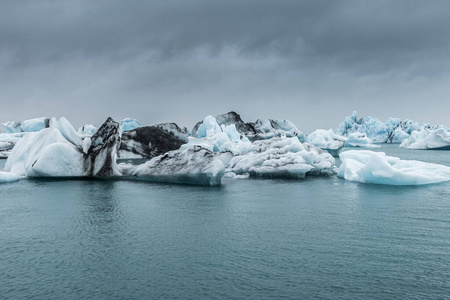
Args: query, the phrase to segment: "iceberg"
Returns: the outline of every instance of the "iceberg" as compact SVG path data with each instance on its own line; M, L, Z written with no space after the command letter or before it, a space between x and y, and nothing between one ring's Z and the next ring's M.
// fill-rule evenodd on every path
M55 118L41 117L42 118L38 118L22 121L10 121L3 123L2 123L7 133L33 132L36 132L46 128L50 127L52 121L55 121Z
M117 155L121 142L121 135L122 133L120 124L109 117L92 137L89 141L90 145L87 151L83 156L84 160L84 169L83 176L108 176L121 175L116 163ZM88 146L83 146L84 151Z
M83 155L79 148L81 148L81 139L77 134L69 122L65 118L61 118L50 127L37 132L32 132L27 134L17 142L6 162L5 167L5 171L14 173L20 176L36 177L47 176L81 176L83 170L82 165Z
M427 128L432 128L430 124L420 123L409 120L401 120L397 118L389 118L385 123L376 118L370 117L366 117L358 118L355 110L352 115L346 118L335 131L336 134L343 136L349 136L349 134L357 132L364 133L371 139L373 143L399 143L408 138L412 131Z
M402 142L399 146L408 149L420 149L443 150L450 150L450 131L445 128L439 128L434 130L430 129L425 129L417 131L413 131L408 139Z
M297 128L293 123L287 120L258 119L255 123L245 123L237 113L232 111L228 113L216 116L215 119L217 123L220 127L234 125L235 129L241 134L246 137L251 141L269 139L276 137L286 136L287 137L298 137L302 143L305 139L304 134L300 131ZM200 137L197 132L203 121L196 124L192 130L192 137ZM202 131L200 135L205 134Z
M318 129L311 133L307 137L306 142L329 152L333 156L337 156L342 150L346 143L346 138L345 138L334 133L332 129L326 130L322 129Z
M141 127L142 127L142 125L138 120L130 118L124 118L120 123L120 124L122 128L122 132L123 132L135 129Z
M441 165L410 160L401 160L400 158L388 156L382 152L375 152L367 150L352 150L341 153L340 156L342 163L338 170L338 176L350 181L365 183L383 184L390 185L418 185L442 182L450 180L450 167Z
M308 174L314 175L325 174L332 174L336 160L326 151L312 145L300 142L297 137L276 137L269 140L265 140L255 141L252 145L251 151L245 154L234 156L229 163L226 170L227 173L233 173L237 175L243 175L247 173L254 177L283 178L303 178Z
M121 159L144 158L153 158L169 151L180 149L180 146L188 142L188 135L185 129L182 129L174 123L164 123L151 126L146 126L123 132L121 139L121 144L119 149L118 156Z
M138 179L142 180L155 182L176 183L202 185L220 185L223 176L225 172L225 166L231 158L232 154L228 152L222 153L216 153L204 148L200 146L193 146L193 147L171 151L156 157L136 167L126 164L119 164L124 174L133 176Z
M70 123L65 118L61 118L53 122L50 127L37 132L32 132L27 134L21 139L17 143L12 150L5 164L5 171L13 173L19 176L34 177L71 177L105 175L119 174L115 167L115 149L120 141L120 127L118 123L109 118L92 138L81 139Z

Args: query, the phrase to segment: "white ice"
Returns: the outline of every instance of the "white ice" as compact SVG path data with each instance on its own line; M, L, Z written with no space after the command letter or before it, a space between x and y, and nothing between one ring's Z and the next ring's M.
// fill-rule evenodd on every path
M36 132L41 130L50 126L52 121L56 119L52 118L52 119L45 117L40 117L42 118L38 118L22 121L11 121L3 123L3 125L7 133L30 132Z
M232 172L239 175L247 173L251 176L262 177L276 177L299 178L304 178L307 173L315 174L332 172L335 160L329 153L317 147L305 143L301 143L298 138L275 137L269 140L265 140L255 141L252 145L251 152L233 157L227 167L227 172Z
M83 166L82 141L71 125L64 117L52 123L52 126L37 132L32 132L27 134L17 142L6 162L5 171L11 172L21 176L37 177L46 176L81 176L83 172Z
M207 116L197 130L197 134L198 138L190 137L188 143L181 146L181 149L185 149L190 148L194 145L200 145L205 148L215 152L231 151L235 155L245 153L251 151L252 143L242 134L236 130L235 124L225 125L219 126L216 120L213 116Z
M325 150L337 150L344 147L346 142L345 138L334 133L332 129L327 130L321 129L317 129L308 135L306 141L311 144Z
M388 156L382 152L375 152L367 150L352 150L341 153L340 156L342 163L338 171L338 176L350 181L354 181L364 183L368 183L392 185L418 185L442 182L450 180L450 167L442 165L427 163L419 161L407 160L401 160L400 158Z
M347 136L350 134L355 132L364 133L371 139L373 143L399 143L408 138L412 131L424 128L431 128L430 124L420 123L409 120L401 120L397 118L389 118L385 123L376 118L370 117L366 117L358 118L355 110L352 115L346 118L339 126L339 128L335 130L335 133L342 136Z
M450 150L450 130L443 128L439 128L434 130L425 129L418 131L413 131L408 139L403 142L400 146L407 149L446 149Z
M18 175L10 172L1 172L0 170L0 183L4 183L17 181L21 178Z

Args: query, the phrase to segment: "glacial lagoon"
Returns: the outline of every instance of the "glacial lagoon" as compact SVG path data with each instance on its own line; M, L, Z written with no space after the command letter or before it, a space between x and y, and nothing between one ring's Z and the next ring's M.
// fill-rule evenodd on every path
M220 187L205 187L118 180L70 180L28 179L0 185L0 293L2 299L187 299L302 299L321 298L348 299L353 298L378 299L445 298L450 295L450 182L421 186L392 186L356 183L335 177L308 177L302 180L223 179ZM404 159L413 159L450 166L450 151L405 150L395 145L383 145L377 150ZM0 168L4 166L5 160L0 160Z

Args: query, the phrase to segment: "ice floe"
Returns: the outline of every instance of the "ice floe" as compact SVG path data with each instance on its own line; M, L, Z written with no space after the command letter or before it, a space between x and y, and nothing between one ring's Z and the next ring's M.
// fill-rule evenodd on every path
M367 150L352 150L341 153L340 156L342 163L338 171L338 176L350 181L354 181L364 183L368 183L392 185L418 185L442 182L450 180L450 167L441 165L411 160L401 160L400 158L389 156L382 152L375 152Z

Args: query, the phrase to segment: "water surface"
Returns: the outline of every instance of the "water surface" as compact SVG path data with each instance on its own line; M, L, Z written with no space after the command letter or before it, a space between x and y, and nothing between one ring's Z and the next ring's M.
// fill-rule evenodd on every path
M224 179L221 187L201 187L157 184L129 181L83 180L25 180L0 186L0 293L3 299L279 299L356 299L433 299L450 297L450 183L414 187L386 186L349 182L336 177L311 177L304 180L244 180ZM450 165L450 151L411 151L388 145L379 150L391 155Z

